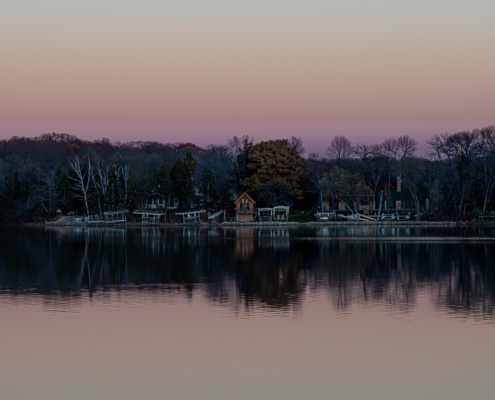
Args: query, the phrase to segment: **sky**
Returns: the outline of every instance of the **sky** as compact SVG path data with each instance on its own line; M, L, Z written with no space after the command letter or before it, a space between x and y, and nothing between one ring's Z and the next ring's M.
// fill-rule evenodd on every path
M419 0L413 1L369 0L247 0L87 0L81 3L58 0L1 0L0 8L0 139L17 136L37 136L46 132L66 132L90 140L107 137L113 141L152 140L163 142L192 142L202 146L211 143L223 144L234 135L250 134L257 141L294 136L301 136L308 151L323 152L335 135L345 135L354 142L373 143L389 137L408 134L418 139L421 148L432 134L472 129L495 124L495 23L495 2L491 0Z

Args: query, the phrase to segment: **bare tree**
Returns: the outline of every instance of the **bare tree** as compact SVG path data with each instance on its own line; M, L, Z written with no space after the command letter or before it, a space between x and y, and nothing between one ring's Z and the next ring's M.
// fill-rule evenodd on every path
M353 147L353 151L354 155L362 161L364 161L370 158L383 156L382 146L378 144L370 144L358 143Z
M426 160L422 158L417 158L409 157L404 161L403 168L404 185L409 191L414 201L416 210L416 214L419 219L421 214L420 199L420 193L426 181L425 176L425 166Z
M226 146L222 146L213 144L206 147L206 152L202 156L200 160L202 169L208 168L213 174L215 179L215 183L219 186L222 180L228 175L231 164L229 158L229 148Z
M339 161L349 159L352 155L354 151L353 146L351 141L344 136L335 136L330 143L330 146L326 150L326 155L330 158Z
M487 206L491 199L491 198L495 184L495 126L494 125L481 129L479 132L481 143L481 158L480 162L481 166L481 175L480 173L481 184L484 190L483 206L482 213L486 213Z
M324 173L321 180L321 186L329 197L331 197L340 202L352 213L359 214L361 199L368 198L370 193L369 188L363 181L361 176L355 173L351 173L335 165L328 173Z
M105 208L105 203L107 200L110 181L109 175L110 169L110 165L105 163L99 162L95 164L94 183L97 189L98 189L102 196L102 202L99 201L98 204L99 204L100 216L101 218L103 216L103 212ZM103 210L102 207L102 203L103 201Z
M473 180L475 177L475 160L480 154L482 147L481 136L478 130L460 132L453 134L448 133L435 135L428 141L433 156L446 163L448 171L447 191L448 189L447 197L454 206L456 210L457 217L465 216L466 203L470 195Z
M431 150L429 155L432 159L436 159L441 160L445 157L449 155L446 151L445 143L450 133L443 133L441 134L434 134L427 142Z
M118 173L122 179L123 184L124 188L124 202L127 206L128 190L129 180L131 176L131 171L130 167L126 164L122 164L117 169Z
M51 171L40 174L38 179L40 184L36 185L39 190L38 196L41 204L43 208L48 215L52 215L56 211L57 199L57 185L56 174L55 169Z
M397 138L398 146L400 161L403 161L405 158L414 156L414 155L417 150L417 141L411 137L407 135L403 135L405 136L400 136Z
M450 133L439 134L433 135L431 139L427 141L428 144L432 150L431 154L434 158L438 158L439 160L446 159L450 159L461 156L466 157L469 159L478 154L481 150L482 144L480 133L481 132L477 130L470 131L465 131L452 134Z
M231 170L235 178L237 185L246 177L248 161L248 156L249 150L253 147L254 143L254 139L247 135L241 137L235 136L228 140L229 159Z
M84 202L88 217L90 216L90 212L88 202L88 196L94 180L93 178L94 170L92 159L92 156L88 153L84 158L85 163L80 160L76 155L73 161L69 161L69 163L75 175L76 176L69 176L73 183L73 188L74 190L73 195L77 198L81 198Z
M390 167L389 159L385 156L382 150L382 146L378 144L357 144L354 148L355 155L359 157L360 161L360 171L363 181L367 182L372 186L374 201L376 201L379 192L380 196L378 200L378 207L377 220L380 218L383 198L383 187L380 191L379 188L386 170Z
M417 141L406 134L405 136L400 136L397 138L391 138L387 139L382 143L382 147L384 154L393 159L397 161L401 162L407 157L413 156L417 149Z
M302 139L299 137L291 136L291 138L289 140L289 147L295 149L298 153L298 154L302 156L305 152L305 148L304 148Z
M311 152L306 160L306 176L308 177L311 184L308 188L308 191L318 194L321 202L329 200L326 196L327 193L322 185L322 180L323 174L327 171L328 167L327 160L319 155L319 153ZM323 203L319 205L323 208Z

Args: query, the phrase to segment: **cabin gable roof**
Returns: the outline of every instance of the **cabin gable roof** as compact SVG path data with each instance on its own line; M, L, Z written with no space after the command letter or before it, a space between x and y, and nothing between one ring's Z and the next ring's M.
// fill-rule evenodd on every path
M236 205L244 199L246 199L251 203L256 203L245 191L235 202Z

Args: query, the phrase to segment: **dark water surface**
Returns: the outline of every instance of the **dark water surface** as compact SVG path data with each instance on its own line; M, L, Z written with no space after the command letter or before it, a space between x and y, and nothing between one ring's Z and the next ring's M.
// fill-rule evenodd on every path
M0 229L0 399L329 399L492 399L495 392L495 309L495 232L491 229L366 227L344 228L145 228L50 228Z

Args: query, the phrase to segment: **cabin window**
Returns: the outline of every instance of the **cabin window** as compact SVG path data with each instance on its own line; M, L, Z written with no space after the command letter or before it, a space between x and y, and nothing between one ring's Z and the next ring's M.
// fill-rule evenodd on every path
M245 212L249 212L249 201L248 203L246 199L243 199L240 205L240 211Z
M404 201L404 208L407 209L413 209L415 207L414 202L415 201Z

